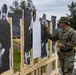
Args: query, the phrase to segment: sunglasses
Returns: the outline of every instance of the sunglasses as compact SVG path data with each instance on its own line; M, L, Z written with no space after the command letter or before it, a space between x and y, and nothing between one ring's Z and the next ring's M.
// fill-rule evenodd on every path
M61 23L63 22L59 22L59 24Z

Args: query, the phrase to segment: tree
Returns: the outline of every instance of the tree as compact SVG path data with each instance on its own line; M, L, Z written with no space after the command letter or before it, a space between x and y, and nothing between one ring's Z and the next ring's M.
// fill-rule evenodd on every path
M16 8L18 8L19 4L18 0L14 0L16 1L13 1L13 6Z
M13 1L12 6L10 6L10 11L15 12L13 13L21 14L22 13L22 9L25 9L26 8L26 4L25 0L23 0L19 3L21 4L19 4L18 0L14 0L16 1Z
M26 8L26 4L25 0L22 0L20 3L20 5L21 9L25 9Z
M10 6L10 10L14 12L15 11L18 9L19 5L18 0L14 0L16 1L13 1L12 6Z
M68 16L70 20L70 24L71 22L70 26L74 28L76 31L76 2L71 1L73 2L69 5L68 6L70 12L70 16L69 14Z

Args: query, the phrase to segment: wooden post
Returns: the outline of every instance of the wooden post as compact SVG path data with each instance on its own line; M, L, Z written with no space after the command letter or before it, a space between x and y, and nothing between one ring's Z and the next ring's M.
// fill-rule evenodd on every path
M50 59L52 56L52 41L50 39ZM50 22L50 32L52 35L52 22ZM50 64L50 70L52 73L52 61Z
M33 47L31 53L32 54L31 57L31 65L29 66L34 66L34 62L33 55ZM34 72L34 70L31 75L35 75Z
M39 69L39 75L43 75L41 73L41 66Z
M20 27L21 29L20 30L21 34L20 32L21 38L21 68L20 66L21 71L21 75L23 75L24 68L23 70L24 66L24 23L22 19L20 19Z
M31 50L32 52L31 53L32 55L31 55L31 64L30 65L27 65L24 63L24 23L22 19L20 20L20 26L21 26L21 74L20 75L25 75L31 73L31 75L35 75L35 71L36 71L36 75L43 75L41 74L41 68L42 68L42 66L46 66L46 75L52 75L52 74L56 74L55 70L54 71L52 71L52 63L53 61L56 60L55 53L54 56L52 56L52 41L50 40L50 57L48 58L48 57L46 57L43 59L40 57L38 58L38 63L36 65L34 64L34 60L33 60L33 50ZM50 32L52 34L52 22L50 22ZM50 74L50 71L51 71L51 74ZM50 69L50 70L49 69ZM49 70L49 71L48 70Z
M30 74L33 75L34 75L34 71Z
M47 64L46 67L46 74L49 75L50 75L49 72L49 64ZM48 22L46 22L46 27L50 27L48 25ZM49 43L49 40L48 41ZM47 58L48 60L48 57Z
M34 65L33 53L33 47L31 50L31 62L30 66Z
M40 75L38 73L38 68L36 71L36 75Z
M50 39L50 56L52 56L52 41ZM50 22L50 32L52 35L52 22Z
M50 75L50 68L48 63L46 66L46 74L49 75Z
M57 51L58 47L57 46L57 41L55 45L55 50L56 60L55 65L56 65L55 69L56 67L56 75L58 75L58 58Z
M21 33L21 71L24 72L25 70L25 69L29 68L29 67L34 65L33 54L33 50L31 48L32 51L31 52L32 56L31 54L31 61L30 59L31 64L29 65L25 64L24 61L24 20L22 19L20 19L20 23ZM24 74L22 73L22 75L26 75ZM31 73L34 74L34 72Z
M41 62L41 57L39 57L38 60L38 64L42 63ZM41 75L41 68L40 66L38 70L39 74L40 75Z

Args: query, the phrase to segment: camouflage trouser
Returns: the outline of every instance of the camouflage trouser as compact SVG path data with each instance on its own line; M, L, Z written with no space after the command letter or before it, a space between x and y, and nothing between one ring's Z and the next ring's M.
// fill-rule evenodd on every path
M63 52L59 51L58 54L61 67L61 69L63 73L63 75L72 75L72 73L74 66L74 62L75 52L73 50L68 52Z

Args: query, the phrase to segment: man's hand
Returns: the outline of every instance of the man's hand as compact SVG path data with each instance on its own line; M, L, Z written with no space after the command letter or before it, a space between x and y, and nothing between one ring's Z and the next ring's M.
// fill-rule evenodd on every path
M49 29L48 27L45 27L45 28L46 33Z
M62 43L58 43L57 46L57 47L62 48L63 46L63 44Z

